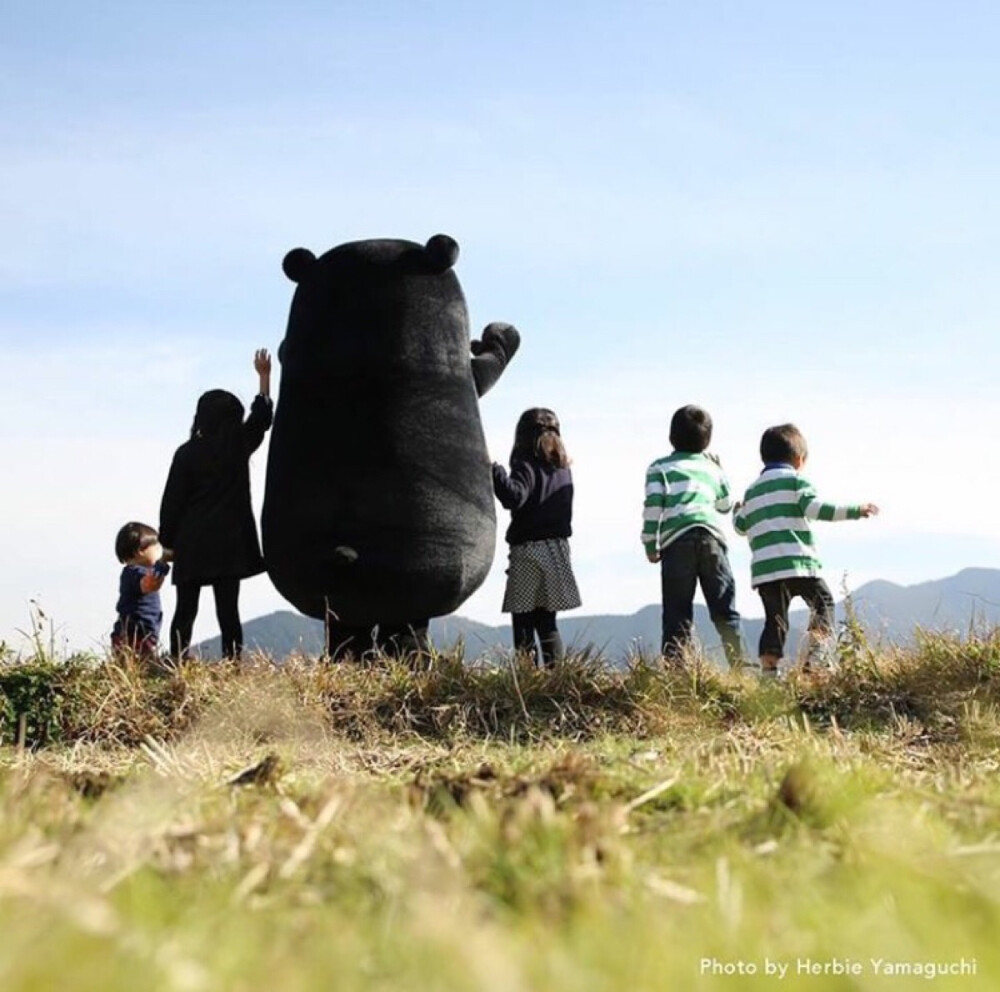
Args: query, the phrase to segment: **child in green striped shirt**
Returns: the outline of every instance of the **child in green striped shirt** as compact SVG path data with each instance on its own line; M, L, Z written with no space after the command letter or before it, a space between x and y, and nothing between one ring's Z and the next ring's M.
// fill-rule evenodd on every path
M669 660L678 661L692 636L694 595L697 583L701 586L711 618L720 635L728 662L733 669L743 665L744 656L740 617L735 608L735 585L728 559L722 516L731 509L730 486L716 456L706 454L712 435L712 420L707 411L691 404L676 411L671 421L670 441L674 448L673 454L656 460L647 468L643 517L642 541L649 561L660 564L662 597L662 654Z
M765 466L759 478L747 489L743 501L734 507L734 528L749 538L752 555L751 582L761 597L765 611L765 622L759 645L762 676L776 676L788 633L788 612L791 599L798 596L804 599L810 610L809 630L810 646L805 667L820 656L832 637L835 601L820 573L822 564L817 556L810 520L834 521L869 517L878 513L878 507L870 503L839 506L821 501L810 483L798 474L809 456L805 438L793 423L767 428L762 437L759 450Z

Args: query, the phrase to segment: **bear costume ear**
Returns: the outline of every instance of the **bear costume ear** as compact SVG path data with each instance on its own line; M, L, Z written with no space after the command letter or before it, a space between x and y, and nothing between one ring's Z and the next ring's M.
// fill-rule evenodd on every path
M436 234L427 241L425 248L425 257L432 271L438 274L442 273L454 266L459 254L459 247L456 241L447 235L441 234Z
M282 269L287 278L298 284L316 261L316 257L310 250L299 247L288 252L282 261Z

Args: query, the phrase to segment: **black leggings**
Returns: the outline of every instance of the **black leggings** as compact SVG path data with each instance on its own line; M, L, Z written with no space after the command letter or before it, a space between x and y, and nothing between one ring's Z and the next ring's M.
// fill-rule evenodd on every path
M536 632L541 645L543 664L547 667L552 667L564 658L564 646L556 624L556 612L542 609L536 609L530 612L513 613L512 618L514 649L518 651L523 651L531 655L537 665L538 658L535 642Z
M243 635L238 606L240 579L218 579L211 583L214 594L216 614L221 634L222 654L224 658L239 659L243 645ZM176 660L188 657L194 622L198 613L201 585L197 583L183 583L176 586L177 600L175 612L170 629L170 647L172 657Z

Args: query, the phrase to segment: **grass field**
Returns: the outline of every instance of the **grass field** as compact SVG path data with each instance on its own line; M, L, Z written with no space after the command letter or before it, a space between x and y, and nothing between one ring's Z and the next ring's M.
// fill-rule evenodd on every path
M207 664L158 678L99 658L52 659L45 651L0 661L0 989L133 990L493 989L497 990L754 989L992 989L1000 987L1000 751L1000 633L960 640L928 635L912 652L874 651L857 635L845 637L838 674L768 686L698 667L672 674L640 662L619 673L582 658L551 674L512 664L495 670L440 657L428 672L388 664L368 669L291 660L280 669L261 659L241 670Z

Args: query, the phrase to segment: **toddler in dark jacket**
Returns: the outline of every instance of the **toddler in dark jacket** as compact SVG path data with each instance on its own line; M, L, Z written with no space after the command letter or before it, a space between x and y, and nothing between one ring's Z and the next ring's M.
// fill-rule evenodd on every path
M129 522L120 529L116 537L115 548L116 557L124 566L120 577L118 601L116 605L117 619L112 632L111 641L113 649L129 651L137 656L148 658L155 655L163 616L159 591L171 567L163 559L164 551L155 528L138 522Z

